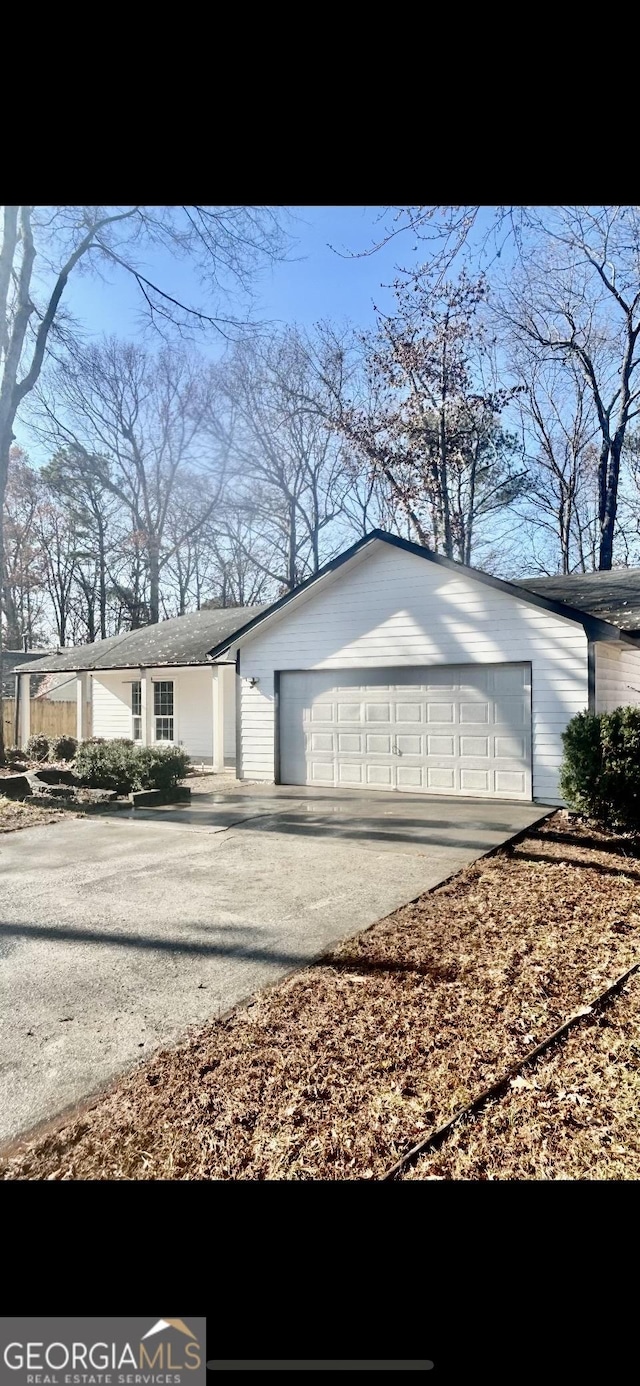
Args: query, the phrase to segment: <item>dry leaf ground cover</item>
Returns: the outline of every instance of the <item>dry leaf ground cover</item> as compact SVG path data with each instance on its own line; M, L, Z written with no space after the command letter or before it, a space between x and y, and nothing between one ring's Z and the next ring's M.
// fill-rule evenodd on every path
M640 955L640 859L630 841L571 825L560 812L518 843L460 873L452 882L399 910L225 1020L210 1024L172 1051L161 1052L123 1078L114 1090L58 1131L36 1139L5 1166L5 1178L143 1179L173 1178L310 1179L379 1178L404 1151L471 1100L585 1001L591 1000Z
M63 816L63 811L45 809L10 799L0 793L0 832L12 831L19 828L55 822Z
M492 1101L481 1113L457 1125L439 1150L425 1153L403 1179L637 1179L640 1175L640 978L637 973L607 1010L582 1020L561 1044L513 1079L507 1094Z

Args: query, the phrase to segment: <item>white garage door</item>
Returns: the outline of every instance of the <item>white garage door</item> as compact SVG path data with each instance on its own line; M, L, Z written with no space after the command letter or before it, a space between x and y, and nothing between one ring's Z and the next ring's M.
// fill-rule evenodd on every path
M531 673L527 664L498 664L341 671L283 672L280 677L279 748L281 783L304 784L504 798L531 799Z

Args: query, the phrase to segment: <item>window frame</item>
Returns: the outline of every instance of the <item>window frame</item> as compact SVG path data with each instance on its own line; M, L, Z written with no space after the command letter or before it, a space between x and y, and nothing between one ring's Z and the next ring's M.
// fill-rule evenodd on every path
M176 717L176 682L174 678L169 679L164 678L152 680L153 696L153 738L154 744L165 745L175 744ZM170 686L171 692L171 713L164 711L156 712L156 694L163 696L161 689L162 684ZM165 722L170 723L171 736L158 737L158 722Z
M132 739L135 744L142 744L142 698L141 696L142 680L132 680L131 685L131 705ZM135 709L135 693L137 693L138 709ZM136 737L136 723L139 723L139 735Z

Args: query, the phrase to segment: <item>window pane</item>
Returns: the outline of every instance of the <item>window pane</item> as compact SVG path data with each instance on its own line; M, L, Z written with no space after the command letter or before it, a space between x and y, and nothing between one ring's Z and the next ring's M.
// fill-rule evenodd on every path
M156 730L155 737L156 741L161 741L165 740L169 741L173 740L173 716L158 716L155 720Z
M174 687L172 679L165 681L159 681L154 683L154 715L158 716L169 717L173 716L174 709L173 696Z
M132 719L132 736L134 741L141 741L142 737L142 719L138 716L134 716Z
M140 716L141 712L141 681L134 681L131 686L131 696L132 714L135 716Z

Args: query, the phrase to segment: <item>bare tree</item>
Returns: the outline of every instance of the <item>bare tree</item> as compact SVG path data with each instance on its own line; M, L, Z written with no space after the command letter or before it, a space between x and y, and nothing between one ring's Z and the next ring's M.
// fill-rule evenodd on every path
M201 604L205 606L243 606L272 601L279 593L276 585L267 572L271 553L269 533L254 516L243 508L239 510L232 505L221 516L207 537L212 559L209 586L213 594Z
M524 451L528 470L528 491L519 510L531 531L542 539L542 550L535 566L549 572L591 571L597 566L599 530L598 522L597 449L594 445L597 429L590 392L575 363L564 364L558 358L540 362L529 353L520 351L518 357L519 375L526 383L518 399Z
M214 452L205 432L205 421L211 409L211 385L214 377L192 352L163 348L155 357L137 345L111 338L101 345L76 350L52 376L49 399L41 396L53 435L71 445L76 456L107 458L108 465L99 471L99 484L112 493L129 513L131 532L145 556L148 589L147 602L148 621L156 622L160 615L160 582L163 569L176 551L212 514L222 495L226 461L223 447ZM184 515L184 531L167 542L169 520L181 475L200 468L207 483L200 488L199 499Z
M2 615L4 623L4 640L7 647L20 649L25 638L29 647L34 647L42 639L44 628L43 594L44 590L44 565L36 522L40 493L38 477L21 448L13 447L11 475L5 494L4 515L4 561L2 579Z
M56 632L60 646L64 647L67 642L73 610L73 587L76 574L77 535L73 518L65 505L59 503L41 486L34 527L38 540L44 572L43 581L54 611Z
M479 522L509 504L521 491L525 478L517 462L515 438L503 429L499 419L512 392L485 380L492 362L477 315L485 293L483 280L471 281L463 272L457 283L445 283L440 290L423 270L394 285L397 309L393 316L378 312L378 332L363 337L369 386L368 404L343 407L336 416L336 422L363 458L369 475L384 480L397 512L420 541L468 564Z
M101 207L75 206L36 207L23 205L3 207L0 253L0 517L3 512L16 417L38 381L52 341L61 328L61 310L67 283L80 265L99 275L123 271L132 277L141 293L141 304L152 322L164 329L212 328L229 335L243 320L223 310L234 290L248 293L255 271L285 251L280 213L269 208L234 206ZM172 259L189 259L200 283L201 303L189 303L180 298L169 283L161 284L146 271L144 256L155 249L170 250ZM2 572L2 528L0 524L0 568ZM2 728L0 724L0 762L3 757ZM2 667L2 648L0 643L0 680Z
M345 445L330 424L336 396L341 394L345 361L343 349L326 335L307 338L294 328L263 340L239 344L223 364L218 377L227 407L216 407L211 417L212 433L225 444L241 478L236 503L252 526L258 521L270 537L271 552L264 560L264 574L285 591L317 571L332 544L325 542L338 513L345 484Z
M41 476L52 496L67 508L74 521L78 547L76 554L76 578L83 600L79 614L79 625L83 638L90 641L108 636L109 561L114 547L115 512L117 504L110 487L110 469L108 459L88 453L82 448L69 447L59 451L41 471Z
M612 567L622 457L627 430L640 411L640 209L632 207L558 207L529 215L527 253L517 273L510 273L495 304L502 320L544 360L552 356L579 369L592 401L598 428L598 471L599 569Z

